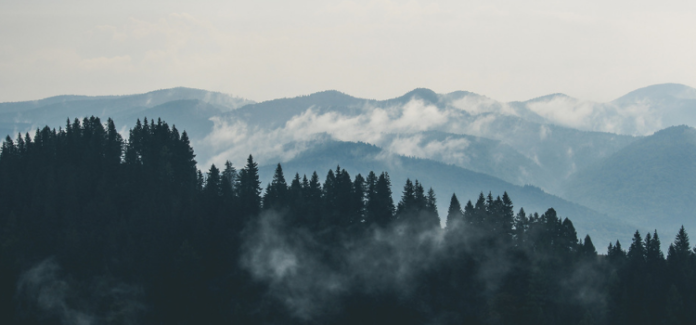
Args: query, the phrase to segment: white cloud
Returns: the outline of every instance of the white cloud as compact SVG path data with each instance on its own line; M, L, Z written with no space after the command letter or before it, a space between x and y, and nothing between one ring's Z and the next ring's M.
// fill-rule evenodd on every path
M527 108L554 124L583 130L635 135L644 135L649 134L661 128L662 124L660 116L660 106L646 101L642 101L620 106L612 103L598 103L561 96L556 96L550 99L528 103ZM545 137L542 131L541 139Z
M213 132L196 144L198 149L211 153L216 153L210 162L219 164L228 159L232 161L242 161L249 153L253 154L257 161L266 162L289 160L308 148L308 142L320 139L326 134L339 141L359 141L389 148L400 154L416 153L413 148L398 141L390 145L384 141L387 134L402 134L407 135L440 127L447 124L452 112L429 105L425 105L421 100L413 100L404 105L384 108L365 107L363 115L347 116L335 111L321 114L310 108L286 122L283 127L272 130L250 126L238 120L230 121L213 117L214 127ZM463 141L451 141L444 143L429 143L416 154L424 156L439 151L465 146ZM453 157L457 157L456 153L449 153Z
M505 103L501 103L495 100L480 96L470 95L459 99L452 101L451 105L456 108L460 109L472 115L477 115L485 113L496 113L506 115L518 116L519 114L509 105Z

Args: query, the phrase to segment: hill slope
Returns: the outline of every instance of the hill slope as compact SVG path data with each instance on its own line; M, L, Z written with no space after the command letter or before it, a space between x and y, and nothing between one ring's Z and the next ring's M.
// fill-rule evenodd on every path
M31 132L38 127L46 126L57 127L64 126L67 118L79 118L93 116L103 118L112 117L122 126L132 126L137 118L148 116L155 118L164 116L149 115L147 111L151 108L182 100L192 100L204 103L208 108L209 113L199 117L207 120L211 116L223 113L253 102L225 94L203 90L179 87L170 89L159 90L141 94L118 96L58 96L35 101L8 103L0 103L0 133L4 136L8 134L15 135L19 132ZM210 123L206 133L213 127ZM188 105L195 108L199 105ZM173 104L173 106L180 106L180 104ZM214 107L214 111L209 110Z
M341 142L326 140L314 145L311 149L291 160L282 164L288 183L296 173L309 175L316 170L322 180L329 169L335 169L338 165L349 172L352 177L360 173L364 176L371 171L379 172L387 171L391 178L395 202L399 200L406 178L417 179L427 188L432 187L438 196L438 208L441 218L445 216L452 193L456 194L462 203L471 200L475 201L479 194L491 192L494 196L502 195L506 190L514 202L516 211L523 207L527 213L537 212L542 213L552 207L557 210L559 216L570 218L576 227L579 238L589 233L600 251L610 242L619 239L626 243L636 228L629 224L602 214L590 209L544 192L538 188L531 186L517 186L494 177L462 168L425 159L409 158L388 153L375 146L362 143ZM260 167L260 174L264 183L270 182L275 169L275 163Z
M609 157L590 167L577 173L564 187L564 196L569 199L594 208L610 215L650 229L658 228L674 231L682 224L691 230L696 229L696 184L696 129L685 126L677 126L662 130L651 136L638 140Z

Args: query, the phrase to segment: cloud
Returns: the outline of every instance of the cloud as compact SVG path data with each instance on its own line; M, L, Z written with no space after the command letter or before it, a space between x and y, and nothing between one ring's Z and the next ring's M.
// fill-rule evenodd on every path
M368 143L393 149L397 153L406 153L415 148L403 147L397 143L391 146L386 142L388 134L412 134L437 128L447 124L451 117L451 112L432 105L426 105L420 100L413 100L404 105L384 108L367 106L363 108L364 113L356 116L348 116L336 111L321 113L310 107L302 113L289 119L282 127L271 130L256 126L250 126L246 123L235 118L229 119L213 118L214 128L212 132L197 144L198 150L215 154L209 163L219 164L228 159L232 161L242 161L251 152L260 163L284 162L291 159L308 148L310 142L320 140L327 135L336 140ZM448 144L431 144L422 154L435 151L439 148L450 148L454 145L462 145L461 141Z
M272 211L265 211L246 234L241 265L251 273L253 277L268 284L268 293L284 304L298 318L306 320L340 310L340 299L344 293L352 292L394 290L404 294L411 294L413 278L423 271L435 266L441 257L438 253L444 242L444 232L439 228L413 233L413 230L402 224L386 229L374 229L365 236L337 243L340 248L335 251L318 241L305 229L287 227L283 222L283 215ZM336 264L326 260L325 254L334 254L343 262Z
M442 140L426 140L422 134L416 134L414 135L398 136L392 140L384 147L387 151L401 155L435 160L463 166L470 162L471 158L466 153L466 149L470 146L470 141L465 138L455 137L447 137Z
M567 127L590 131L607 132L634 135L647 135L661 128L662 124L659 114L659 106L647 101L636 102L626 105L617 105L610 103L596 103L563 96L555 96L550 99L528 103L526 107L535 113L543 117L551 123Z
M518 112L508 104L499 102L489 98L481 96L473 96L469 95L455 100L450 103L451 106L465 111L471 115L479 115L485 113L495 113L505 115L519 116Z
M466 277L471 277L483 285L476 292L486 299L494 297L509 275L518 268L525 268L529 265L521 265L520 255L512 254L502 238L490 236L480 229L464 229L459 220L448 225L450 230L438 228L425 228L406 222L397 221L384 228L370 228L361 233L355 233L351 236L331 236L330 242L322 242L322 235L313 234L306 229L287 225L283 219L285 215L272 211L266 211L248 228L243 239L241 265L257 280L266 284L267 294L284 304L288 312L305 322L309 320L319 323L345 311L344 306L347 295L352 299L386 294L392 299L418 299L424 274L432 270L446 270L450 267L467 264ZM582 306L605 303L606 296L601 292L603 278L596 273L594 263L578 262L559 283L559 287ZM548 263L549 256L534 245L523 245L517 248L529 258L525 263L538 266L539 260ZM534 234L529 234L530 243L538 240ZM453 263L453 256L464 258ZM468 258L472 259L474 267L466 262ZM447 231L456 231L453 236ZM436 273L446 276L447 272Z

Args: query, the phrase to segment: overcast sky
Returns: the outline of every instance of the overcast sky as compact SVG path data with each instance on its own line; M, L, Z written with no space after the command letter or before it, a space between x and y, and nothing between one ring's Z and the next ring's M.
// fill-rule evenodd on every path
M514 0L458 1L330 1L326 0L264 1L150 1L63 1L1 0L0 5L0 102L36 99L61 94L105 95L138 93L179 86L219 91L258 101L307 94L332 88L359 97L382 99L395 97L420 86L442 93L465 89L503 101L524 100L559 91L584 100L609 101L639 87L668 82L696 86L696 1L590 0L578 1Z

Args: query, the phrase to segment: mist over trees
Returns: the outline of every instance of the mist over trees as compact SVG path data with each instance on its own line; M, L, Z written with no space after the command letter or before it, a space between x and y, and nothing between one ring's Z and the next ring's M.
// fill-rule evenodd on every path
M611 242L606 255L599 255L589 235L579 240L572 222L551 208L541 214L517 210L508 194L482 193L476 198L439 197L416 179L393 185L387 171L353 175L339 166L327 172L322 182L316 172L310 175L288 174L278 164L272 180L263 190L257 164L251 154L243 167L228 162L199 172L188 135L160 120L139 120L124 141L110 118L106 123L95 117L69 121L60 130L46 128L5 140L0 153L0 324L384 324L691 324L696 318L696 257L683 226L664 256L657 231L643 235L636 231L632 243ZM436 201L449 199L446 228L440 227ZM401 199L394 203L391 190L401 192Z

